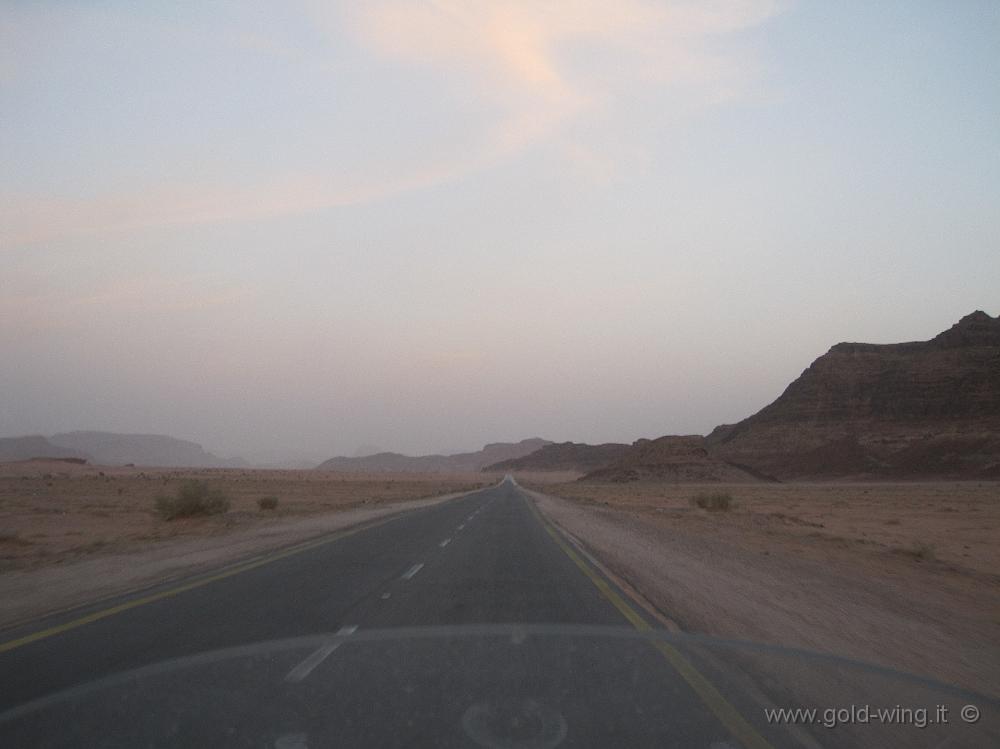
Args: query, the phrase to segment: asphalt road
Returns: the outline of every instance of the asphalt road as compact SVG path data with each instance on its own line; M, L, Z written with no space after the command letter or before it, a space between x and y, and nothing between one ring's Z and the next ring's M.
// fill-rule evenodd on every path
M326 746L624 746L732 747L754 745L759 736L732 720L664 655L636 636L622 593L577 555L539 518L524 491L507 479L499 485L250 566L109 601L1 634L0 666L0 746L247 746L296 748Z

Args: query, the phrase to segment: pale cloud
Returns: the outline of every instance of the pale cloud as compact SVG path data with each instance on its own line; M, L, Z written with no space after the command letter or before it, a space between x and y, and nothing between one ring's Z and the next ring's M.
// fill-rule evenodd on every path
M409 61L449 65L458 63L468 72L485 75L499 84L532 91L552 99L573 98L579 95L564 74L555 58L558 47L565 42L617 36L646 21L652 21L654 14L640 4L626 0L620 3L568 2L557 4L541 2L468 2L386 0L365 5L360 29L378 51Z
M780 7L772 0L735 0L684 2L651 2L647 0L504 0L378 0L363 4L356 20L360 34L376 52L409 63L439 66L445 73L475 77L485 95L527 106L547 105L553 110L552 123L600 103L609 88L631 85L636 78L698 83L706 86L727 88L743 60L729 59L719 49L708 50L707 41L755 26L777 13ZM573 63L575 51L599 49L609 52L610 71L588 74ZM523 113L513 113L512 119L523 117Z
M0 246L33 243L58 237L138 230L150 227L245 219L290 213L319 207L315 180L299 178L269 185L263 189L259 185L248 187L211 187L199 184L179 185L151 185L124 193L108 193L88 198L67 199L44 197L6 196L0 209ZM327 196L328 199L350 202L351 195Z
M126 192L110 192L90 198L64 199L41 197L31 198L9 195L0 200L0 249L65 237L127 232L157 227L260 219L305 213L321 209L359 204L439 182L457 168L443 164L381 182L358 181L349 187L339 188L330 184L330 180L318 174L306 174L266 183L243 186L208 186L198 183L164 186L151 186Z
M501 162L533 144L562 136L556 145L569 167L590 181L606 181L618 172L616 163L603 144L586 143L564 133L571 123L613 108L615 97L638 86L677 86L673 110L662 114L667 117L739 98L753 67L744 55L729 55L710 43L722 36L760 25L782 9L775 0L700 0L689 2L654 2L645 0L374 0L356 7L352 17L357 34L375 53L409 65L429 66L439 71L446 86L450 79L471 80L478 95L497 105L503 113L496 124L481 136L474 151L441 172L449 177ZM596 49L605 52L612 64L600 72L588 71L574 57ZM343 28L343 16L314 8L314 16L329 30ZM642 149L633 145L627 149L633 156Z
M403 167L377 178L366 177L364 170L330 176L319 165L316 172L240 186L195 182L183 184L136 184L126 192L112 191L72 199L14 194L0 195L0 246L18 246L73 235L101 235L175 225L270 218L368 202L452 180L507 160L533 144L563 138L554 145L573 171L583 171L589 180L604 179L616 172L614 160L600 143L583 142L566 133L570 124L613 109L615 97L639 86L687 86L677 93L677 111L720 102L738 95L747 61L726 55L708 41L761 23L779 10L772 0L667 3L638 0L504 0L374 0L342 9L310 5L311 18L329 35L331 49L346 30L373 54L409 66L426 66L440 74L443 85L472 82L474 93L499 113L494 122L466 145L430 151L423 165ZM289 46L258 34L239 36L239 45L271 55L292 55ZM596 48L612 63L590 71L580 60ZM317 59L313 68L322 70L328 61Z

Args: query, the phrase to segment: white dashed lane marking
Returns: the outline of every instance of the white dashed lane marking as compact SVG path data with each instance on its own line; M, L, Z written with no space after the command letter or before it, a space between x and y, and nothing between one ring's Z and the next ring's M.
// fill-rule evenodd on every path
M345 638L357 630L357 625L349 625L341 628L336 634L343 637L326 644L317 649L288 673L285 678L285 682L301 682L321 663L343 643Z
M410 580L423 568L424 564L422 563L417 563L412 566L409 570L402 575L402 579L406 580Z

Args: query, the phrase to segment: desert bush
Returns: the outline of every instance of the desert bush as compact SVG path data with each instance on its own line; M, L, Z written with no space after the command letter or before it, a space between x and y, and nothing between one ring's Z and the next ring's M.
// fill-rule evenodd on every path
M729 493L723 492L713 492L711 493L702 493L697 495L690 500L692 504L702 509L709 511L727 511L731 509L733 505L733 498Z
M936 559L935 547L933 545L923 542L916 542L909 550L909 554L920 561L932 561Z
M222 514L229 509L229 500L222 491L211 487L207 482L198 480L189 480L181 484L175 497L165 496L156 497L156 510L162 519L167 520L204 515Z
M273 510L277 508L279 501L277 497L273 496L266 496L258 499L257 503L259 508L262 510Z

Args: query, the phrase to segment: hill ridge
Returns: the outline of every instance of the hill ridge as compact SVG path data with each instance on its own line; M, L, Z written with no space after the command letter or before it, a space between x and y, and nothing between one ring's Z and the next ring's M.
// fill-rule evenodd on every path
M334 457L318 465L316 470L322 470L365 473L374 472L479 472L489 465L529 454L551 443L541 438L528 438L515 443L496 442L488 444L478 451L446 455L439 454L416 456L410 456L392 452L385 452L363 457Z

